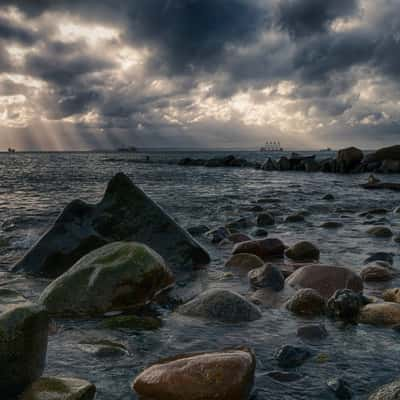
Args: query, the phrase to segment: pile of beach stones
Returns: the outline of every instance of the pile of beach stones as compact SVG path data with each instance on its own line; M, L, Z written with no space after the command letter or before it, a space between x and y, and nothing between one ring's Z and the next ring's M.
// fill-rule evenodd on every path
M282 155L279 159L267 158L263 163L251 162L233 155L208 159L194 159L186 157L178 161L178 165L183 166L227 167L251 167L268 171L296 171L315 172L338 173L363 173L367 172L382 173L400 173L400 145L393 146L382 148L374 152L365 154L361 149L354 147L350 147L339 150L335 158L317 158L316 155L305 156L297 153L293 153L288 157Z
M67 206L53 226L15 267L15 271L52 279L34 305L18 293L8 289L0 289L0 390L5 399L36 400L93 400L96 392L95 385L80 379L42 376L45 366L50 318L104 318L105 326L131 326L140 323L136 313L148 304L168 301L176 283L192 279L191 272L205 267L210 261L209 255L193 237L183 229L124 175L119 173L110 182L102 201L95 206L76 201ZM392 267L393 257L387 253L377 253L368 258L360 275L345 267L320 264L320 249L309 241L300 241L289 247L280 238L270 238L265 228L275 223L274 215L260 211L257 218L254 237L240 232L252 224L243 218L212 230L204 226L192 227L189 231L194 235L202 235L217 245L228 242L232 245L232 254L225 264L227 273L240 275L248 279L249 293L244 295L225 289L209 289L175 307L175 312L190 318L198 318L225 324L246 323L262 318L264 308L285 308L296 316L325 316L348 323L362 323L394 327L400 324L400 287L384 291L382 300L363 295L364 282L392 279L396 272ZM132 388L140 397L158 400L206 400L247 400L252 394L256 365L256 354L247 346L206 352L183 354L158 361L133 378ZM306 349L286 344L275 355L279 367L286 368L299 366L312 356ZM395 382L370 395L370 400L394 399L390 394L400 390L400 382ZM316 325L299 328L298 335L306 337L323 337L329 334L324 327ZM326 383L331 391L351 396L351 389L341 379ZM101 342L93 350L108 354L124 350L115 344ZM270 378L282 381L296 380L296 374L272 370ZM305 215L295 214L286 222L295 223L303 221ZM160 325L148 318L144 323L151 329Z

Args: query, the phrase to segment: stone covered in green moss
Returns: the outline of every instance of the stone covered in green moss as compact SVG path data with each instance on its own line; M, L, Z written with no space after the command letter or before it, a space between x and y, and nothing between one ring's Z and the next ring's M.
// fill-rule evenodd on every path
M44 290L39 300L47 309L51 315L66 316L83 316L104 314L109 311L126 309L145 304L153 298L160 290L164 289L173 283L174 278L161 256L145 245L133 242L114 242L93 251L81 259L68 271L54 281Z
M41 376L45 366L48 337L48 317L46 312L43 307L35 305L28 302L13 305L8 304L0 315L0 389L1 397L14 396L22 392L28 385Z
M20 400L93 400L95 397L96 389L94 385L87 381L79 379L51 377L42 377L36 381L24 392L20 398Z

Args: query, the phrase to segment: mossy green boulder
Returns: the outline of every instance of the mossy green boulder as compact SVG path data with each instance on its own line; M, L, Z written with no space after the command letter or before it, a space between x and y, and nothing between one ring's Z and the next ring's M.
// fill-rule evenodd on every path
M0 398L14 398L33 382L41 376L45 366L48 338L48 317L44 308L25 301L15 304L14 306L10 303L0 305Z
M109 311L133 308L140 306L150 301L157 293L171 285L174 280L173 275L166 265L162 257L146 245L133 242L114 242L91 252L82 258L69 270L54 281L45 289L40 297L39 302L45 306L50 314L56 316L88 316L101 315Z
M106 244L118 241L138 241L147 245L159 253L166 261L175 274L179 272L185 273L210 262L210 258L207 252L156 203L150 198L123 173L118 173L110 180L103 198L97 205L91 205L76 199L67 206L47 233L28 252L12 269L16 272L23 271L36 276L55 278L64 273L82 257L90 252Z
M32 384L22 395L19 400L91 400L95 399L96 389L94 385L87 381L79 379L52 377L42 377Z

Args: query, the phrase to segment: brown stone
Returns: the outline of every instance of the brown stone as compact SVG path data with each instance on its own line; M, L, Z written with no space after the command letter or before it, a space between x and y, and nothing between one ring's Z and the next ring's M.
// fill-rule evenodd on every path
M385 302L381 303L372 303L367 305L361 309L360 318L360 322L362 323L375 325L392 326L400 324L400 304L392 302Z
M390 302L400 303L400 288L390 288L392 289L388 289L383 292L383 297L385 301Z
M365 281L387 281L393 279L393 272L386 266L381 264L382 262L380 263L376 262L368 265L364 267L360 273L361 278Z
M253 269L258 268L264 265L264 261L257 256L253 254L243 253L238 253L240 254L235 254L225 263L225 267L230 268L241 271L245 273Z
M306 241L301 241L292 246L285 251L285 255L289 258L296 261L310 261L319 259L320 251L315 245L310 242Z
M298 269L286 279L286 283L297 289L310 288L317 290L324 298L329 298L334 294L336 290L348 288L356 292L362 292L363 288L363 284L361 278L356 274L350 270L344 267L322 265L320 264L311 264Z
M254 382L255 362L255 357L251 350L245 348L234 350L226 350L218 352L181 355L161 361L144 370L133 382L133 389L141 396L155 400L244 400L248 399Z
M320 295L318 291L310 288L305 289L301 289L296 292L293 297L291 297L287 304L288 310L298 315L307 316L315 316L319 315L324 314L325 310L325 299Z
M264 260L276 257L283 257L285 246L280 239L272 238L264 238L266 239L253 240L236 244L233 249L233 254L246 253L254 254Z

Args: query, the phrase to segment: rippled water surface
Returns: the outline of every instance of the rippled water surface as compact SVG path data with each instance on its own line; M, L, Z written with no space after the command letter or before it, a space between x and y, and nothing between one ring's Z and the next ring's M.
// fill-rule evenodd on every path
M163 162L182 158L186 153L150 153L152 163L133 163L132 159L145 159L145 154L123 155L72 153L29 154L0 155L0 269L0 284L15 288L34 300L47 283L43 280L34 280L6 273L8 269L41 235L68 202L78 198L94 203L99 201L109 179L118 171L123 171L157 201L184 227L203 224L213 227L253 213L243 211L244 206L258 202L277 216L277 224L269 229L269 235L279 237L290 245L301 239L311 240L321 248L321 262L347 266L358 272L369 253L376 251L389 251L396 254L394 268L399 269L399 245L391 240L370 238L365 232L373 224L390 226L395 233L400 233L400 218L390 213L369 219L358 215L363 211L377 207L391 210L400 205L400 193L385 191L367 192L358 186L368 178L364 175L341 175L293 172L268 172L245 168L225 168L181 167ZM164 327L154 332L106 331L99 328L100 321L56 321L56 329L49 342L47 374L86 378L97 385L99 400L136 399L130 388L132 380L145 366L161 357L196 350L210 350L245 344L254 348L257 358L257 373L255 399L275 400L298 399L334 399L326 388L326 379L343 376L351 385L356 399L365 399L375 387L400 377L400 335L390 329L364 326L343 326L324 320L330 335L325 341L309 346L315 356L296 370L304 378L288 385L274 381L265 374L278 368L273 355L282 344L302 344L296 336L296 327L312 321L295 317L284 310L265 309L261 320L246 324L226 325L189 319L161 309ZM219 248L200 238L212 257L212 265L198 280L203 287L229 287L245 295L249 293L247 282L237 277L225 277L223 264L232 248ZM124 343L131 354L122 357L100 359L83 352L77 343L87 338L105 337ZM283 222L285 215L307 209L310 213L304 224L288 224ZM400 286L400 281L396 279L389 283L367 287L366 292L379 295L384 287ZM321 223L330 220L341 221L345 226L336 230L325 230L319 227ZM254 161L264 156L258 153L237 154ZM327 192L335 196L333 203L321 199ZM193 157L210 158L212 153L188 154ZM400 176L390 176L391 181L400 182Z

